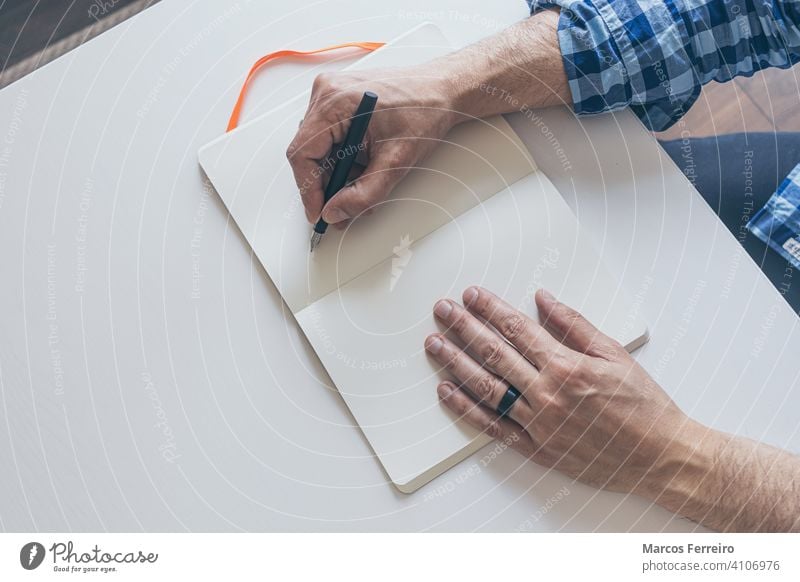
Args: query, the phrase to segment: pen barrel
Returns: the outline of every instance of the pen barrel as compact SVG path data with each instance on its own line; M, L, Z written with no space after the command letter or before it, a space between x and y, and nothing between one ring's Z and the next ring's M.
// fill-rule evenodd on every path
M358 108L353 116L344 141L336 151L334 166L324 194L324 202L327 203L346 183L354 162L359 152L378 98L374 92L366 91L363 96Z
M328 223L321 218L320 218L315 225L313 229L314 232L320 234L325 234L326 231L328 226Z
M324 203L326 204L345 186L354 162L359 152L378 98L375 93L368 91L363 95L358 107L352 118L344 141L334 152L335 159L330 178L324 192ZM320 218L314 227L314 232L318 234L325 234L328 225L326 221Z
M342 188L346 185L348 177L355 161L360 144L352 145L343 145L333 154L335 161L328 183L324 192L324 202L326 203Z

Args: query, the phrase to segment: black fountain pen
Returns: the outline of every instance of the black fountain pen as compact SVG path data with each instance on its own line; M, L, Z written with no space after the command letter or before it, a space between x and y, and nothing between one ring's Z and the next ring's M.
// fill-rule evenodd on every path
M336 158L330 179L324 191L324 204L328 203L332 197L345 186L349 175L367 130L368 125L378 99L374 92L366 91L355 113L351 119L351 123L343 143L332 151L331 156ZM328 227L327 222L320 217L313 230L309 249L312 253L319 244Z

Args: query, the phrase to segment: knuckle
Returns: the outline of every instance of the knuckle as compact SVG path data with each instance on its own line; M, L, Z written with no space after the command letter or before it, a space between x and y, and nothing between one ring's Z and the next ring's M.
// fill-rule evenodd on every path
M338 194L339 199L338 203L342 208L346 209L348 214L354 217L371 207L373 203L369 192L365 191L362 185L356 182L352 185L347 187Z
M500 440L504 436L504 432L499 420L490 421L486 428L485 433L490 437L495 440Z
M287 147L285 154L287 159L291 162L296 152L297 148L295 140L293 140Z
M460 416L466 417L471 412L473 405L466 400L461 400L457 401L453 400L454 404L454 409L456 413Z
M629 354L622 344L616 340L605 336L603 336L604 340L601 345L605 351L604 359L613 360L621 360L630 356Z
M332 85L333 76L329 73L319 73L315 78L312 85L312 91L316 93L318 91L324 91Z
M465 416L469 411L469 406L468 402L464 399L456 397L457 390L447 396L444 401L449 408L460 416Z
M507 316L502 320L501 327L501 333L507 338L512 341L520 337L524 329L525 323L524 319L519 313L514 313Z
M478 294L473 305L476 312L487 319L494 315L495 308L495 304L491 295L482 289Z
M594 375L589 356L584 355L580 355L576 361L572 363L570 371L571 375L581 382L590 381Z
M565 380L574 370L576 366L567 360L567 358L560 354L553 354L547 362L544 367L551 375L560 380Z
M456 367L458 363L459 359L459 353L453 350L448 350L443 357L443 363L446 369L452 369Z
M484 345L481 350L481 355L485 363L490 366L494 367L501 362L503 353L502 346L499 341L491 341Z
M391 160L391 166L398 168L405 168L412 165L419 151L419 143L415 140L400 140L395 146L391 148L388 154Z
M368 189L363 188L358 199L358 202L362 211L366 211L380 203L385 197L384 193L379 190L375 190L374 186Z
M475 396L482 400L489 400L494 392L496 386L496 382L490 375L481 375L474 384Z
M386 182L396 182L406 175L413 165L413 159L403 153L403 150L396 146L388 146L384 143L374 143L381 138L371 135L368 131L365 141L365 154L370 162L375 162L374 166L366 168L364 176L372 176Z
M597 338L594 338L589 347L589 352L594 356L607 360L613 360L617 355L617 350L615 346L604 343Z
M454 315L452 323L451 328L456 334L461 335L466 331L468 321L466 314L462 311L455 309L452 310L457 312Z
M568 325L572 325L576 323L581 322L583 319L579 312L576 311L570 307L562 303L561 303L556 306L556 312L559 317L564 323Z

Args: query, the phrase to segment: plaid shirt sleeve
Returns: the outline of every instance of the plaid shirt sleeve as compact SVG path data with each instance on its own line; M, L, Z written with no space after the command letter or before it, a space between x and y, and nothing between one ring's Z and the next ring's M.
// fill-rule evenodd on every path
M766 205L753 215L747 226L751 232L790 262L794 267L800 269L800 166L798 164L784 180L777 190L768 201Z
M561 7L558 36L575 112L579 114L593 114L629 106L648 128L657 131L668 128L684 114L699 96L702 85L712 80L724 82L738 75L748 76L761 69L769 67L789 68L800 59L800 0L527 0L532 11L553 7Z

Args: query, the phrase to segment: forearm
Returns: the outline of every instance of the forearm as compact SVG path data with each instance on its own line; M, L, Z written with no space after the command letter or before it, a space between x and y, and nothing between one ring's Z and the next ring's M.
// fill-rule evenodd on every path
M558 11L547 10L538 13L494 35L431 63L434 69L443 73L450 87L451 107L456 115L456 122L498 114L570 103L570 96L556 32L558 23Z
M695 425L671 451L672 458L664 458L661 480L650 484L648 497L670 510L718 531L800 531L800 458L770 446Z

